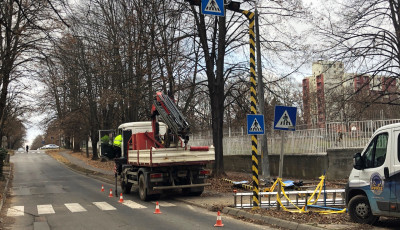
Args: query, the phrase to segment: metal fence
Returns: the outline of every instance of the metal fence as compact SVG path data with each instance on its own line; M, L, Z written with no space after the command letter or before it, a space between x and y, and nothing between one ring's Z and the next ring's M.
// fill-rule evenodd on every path
M284 149L285 154L308 154L325 153L327 149L337 148L364 147L375 130L382 126L395 123L399 123L400 119L395 119L391 120L379 120L340 122L335 122L327 123L324 129L311 129L291 131L283 131L285 136ZM224 155L251 155L251 137L246 134L246 129L240 127L232 131L234 129L229 129L225 132L223 141ZM268 154L280 154L281 138L280 131L273 131L267 132ZM211 131L200 132L192 134L190 142L191 145L212 145L212 140ZM258 135L259 140L262 136Z

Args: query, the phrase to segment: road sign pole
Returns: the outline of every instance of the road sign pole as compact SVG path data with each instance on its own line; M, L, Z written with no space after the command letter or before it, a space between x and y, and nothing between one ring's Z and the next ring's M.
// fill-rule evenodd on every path
M281 130L281 150L279 162L279 167L278 178L282 179L283 175L283 166L284 152L285 132L286 130L295 131L296 124L297 108L295 107L279 106L275 106L274 119L274 129L277 130ZM281 191L281 185L279 185L278 188L278 196L280 199ZM277 209L279 210L280 209L280 205L277 201Z
M281 149L279 163L279 167L278 178L281 178L282 180L283 172L283 167L284 149L285 131L282 131L281 129ZM281 187L282 186L278 185L278 197L281 197ZM280 205L277 201L277 210L279 210L280 209Z

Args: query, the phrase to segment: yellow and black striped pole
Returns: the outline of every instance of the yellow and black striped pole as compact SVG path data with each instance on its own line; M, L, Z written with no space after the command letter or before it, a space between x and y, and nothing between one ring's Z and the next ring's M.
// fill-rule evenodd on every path
M251 86L250 90L251 96L251 114L257 114L256 88L255 71L255 38L254 27L255 23L254 18L255 14L253 12L242 10L241 13L245 15L249 20L249 24L250 46L250 78ZM258 170L257 147L257 135L251 135L252 145L252 163L253 185L253 209L259 209L259 196L258 198L259 190Z

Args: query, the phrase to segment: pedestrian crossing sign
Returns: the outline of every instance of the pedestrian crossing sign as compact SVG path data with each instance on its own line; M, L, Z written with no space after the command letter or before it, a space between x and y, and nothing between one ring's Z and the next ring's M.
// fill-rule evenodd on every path
M202 13L205 14L213 15L218 16L225 16L224 1L225 0L202 0L201 5Z
M264 122L264 117L263 115L249 114L247 116L247 134L252 135L263 135L265 131Z
M295 131L297 112L297 108L295 107L279 106L275 106L274 126L274 129L281 130L286 130Z

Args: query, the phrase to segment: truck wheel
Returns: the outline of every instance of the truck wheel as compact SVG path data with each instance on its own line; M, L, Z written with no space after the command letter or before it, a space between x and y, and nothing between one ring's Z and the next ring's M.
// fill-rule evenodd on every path
M139 195L141 200L145 201L149 200L149 195L148 197L147 190L144 176L142 173L139 178Z
M358 195L351 198L351 199L348 205L348 209L350 217L354 222L365 224L371 224L371 225L376 222L379 218L378 216L374 216L372 213L369 202L367 197L363 195Z
M121 183L121 188L123 193L125 194L129 194L131 190L132 186L132 183L127 182L124 180L122 180Z

